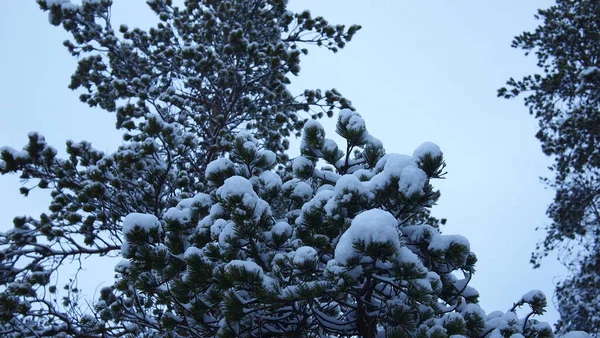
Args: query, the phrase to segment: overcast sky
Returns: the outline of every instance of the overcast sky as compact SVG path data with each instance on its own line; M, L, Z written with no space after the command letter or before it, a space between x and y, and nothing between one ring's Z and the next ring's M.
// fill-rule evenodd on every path
M480 292L482 307L489 313L495 310L505 311L527 291L537 289L544 291L551 302L555 281L565 276L565 271L553 257L544 261L541 269L533 270L529 263L530 253L545 233L534 229L549 224L544 211L554 195L538 179L549 174L546 168L552 163L541 152L539 143L534 136L538 125L519 99L510 101L496 98L496 91L510 76L519 77L535 71L535 59L525 57L522 51L510 49L511 38L523 31L533 29L537 24L533 17L537 9L549 7L552 2L547 0L464 1L460 0L393 0L363 1L337 0L317 1L298 0L291 3L292 10L310 9L314 15L322 15L332 23L361 24L363 28L345 49L336 54L313 49L303 61L300 77L295 79L292 89L297 92L305 88L336 88L349 98L365 119L370 133L382 140L388 152L411 154L418 145L426 141L436 142L445 154L448 174L446 180L433 182L443 192L433 214L449 219L442 231L447 234L458 233L468 238L479 260L472 285ZM114 130L114 115L85 106L67 86L77 63L61 44L68 37L61 28L51 26L33 0L23 0L4 3L0 15L0 143L20 149L27 141L27 132L37 131L45 135L48 142L63 153L66 139L91 141L98 150L113 151L121 142L120 133ZM14 215L37 214L47 209L48 194L35 190L28 198L20 197L18 176L0 177L0 231L10 229ZM147 27L154 22L140 0L116 0L113 15L116 23L126 22L129 27ZM86 274L83 287L91 296L99 282L110 284L112 264L98 265L95 261ZM559 316L551 304L548 313L540 319L554 323ZM334 134L333 120L323 122L330 137Z

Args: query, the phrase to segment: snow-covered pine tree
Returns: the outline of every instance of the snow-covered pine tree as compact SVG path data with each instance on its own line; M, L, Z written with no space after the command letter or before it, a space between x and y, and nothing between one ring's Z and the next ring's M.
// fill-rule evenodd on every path
M546 229L546 236L533 253L531 261L537 267L550 252L555 251L570 272L569 276L557 286L555 299L561 318L557 326L558 331L585 330L600 337L600 156L599 146L600 134L600 115L598 110L600 101L600 2L592 0L571 1L567 0L557 0L551 7L539 10L536 17L541 23L535 30L524 32L514 38L512 46L535 56L539 70L520 79L509 79L506 87L499 90L497 95L507 98L522 96L525 104L538 121L539 130L536 136L541 142L543 152L554 160L551 169L555 177L545 179L546 183L557 192L546 213L552 222Z
M347 144L341 150L337 143L327 138L321 125L313 120L305 124L301 153L286 170L273 171L272 153L261 149L260 144L248 133L237 134L230 156L211 161L206 172L208 190L180 202L160 219L152 215L131 214L125 218L123 260L116 267L120 280L114 287L102 290L98 327L112 320L138 330L148 324L172 337L401 337L435 338L462 337L526 337L553 338L552 327L532 317L544 313L546 298L540 291L529 291L506 312L485 313L477 303L478 292L468 285L477 260L464 236L442 235L434 227L414 221L422 219L439 195L431 185L431 180L443 177L444 156L436 144L424 143L411 155L386 154L381 142L369 134L360 114L344 109L338 118L337 131ZM521 319L515 311L525 304L530 309ZM572 333L569 337L590 337L583 333Z
M25 196L33 189L50 189L52 199L48 212L38 217L15 217L14 228L0 235L0 320L2 324L0 334L32 337L59 335L96 337L119 336L131 331L129 327L105 325L100 331L90 325L73 279L65 294L56 293L56 272L64 262L80 262L84 256L117 256L122 248L124 217L134 212L162 217L169 207L206 189L203 183L207 163L221 155L233 151L233 137L239 130L250 130L262 148L270 150L264 160L269 166L286 161L287 138L299 132L305 119L332 114L332 109L351 106L336 90L307 90L299 96L292 95L287 87L300 70L300 59L311 45L324 47L334 52L344 47L360 27L329 24L323 17L313 17L310 12L294 13L287 10L285 0L218 0L186 1L181 9L168 0L146 1L161 22L147 31L111 23L111 0L84 0L76 4L66 0L38 0L41 9L48 12L51 24L60 25L74 37L64 44L79 63L69 87L82 90L81 101L116 114L116 127L124 131L124 143L117 151L107 154L93 148L89 142L67 142L67 158L61 158L40 134L30 133L28 144L20 151L5 146L1 151L0 170L1 174L16 173L29 184L20 190ZM158 240L162 236L158 228L150 227L148 231ZM142 319L155 314L138 312ZM150 322L146 322L147 332L154 332ZM143 303L141 309L151 309L151 304Z

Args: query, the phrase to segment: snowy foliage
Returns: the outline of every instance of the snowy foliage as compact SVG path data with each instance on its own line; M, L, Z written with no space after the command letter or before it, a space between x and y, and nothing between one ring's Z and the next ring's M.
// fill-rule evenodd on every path
M118 127L127 131L126 137L143 143L147 135L137 133L138 129L144 129L153 136L159 136L169 150L197 161L200 168L230 149L234 131L249 129L269 149L283 156L287 145L286 138L301 129L303 118L297 112L306 111L316 116L331 115L335 106L349 107L350 103L335 90L307 90L298 98L287 90L291 75L297 75L300 70L300 57L308 52L306 45L322 46L334 52L344 47L360 26L330 25L323 17L312 17L309 11L294 14L286 9L287 0L202 1L186 2L182 8L174 7L171 1L146 1L161 21L148 31L121 25L116 29L110 21L111 1L84 1L79 5L66 1L39 0L40 7L48 12L51 25L61 25L73 36L73 40L64 43L71 53L79 58L79 65L69 87L85 89L81 101L116 113ZM191 135L191 140L171 140L172 134Z
M541 142L544 153L553 158L554 179L545 180L556 192L554 200L546 212L553 222L546 229L548 234L532 256L532 263L539 267L541 259L553 250L557 251L561 261L570 269L571 275L557 287L557 306L562 317L558 325L559 332L566 330L585 330L600 337L600 289L597 278L600 273L598 258L600 254L600 199L600 153L598 145L600 138L600 115L598 111L600 102L600 34L600 5L598 1L584 0L578 1L558 0L550 8L539 11L536 17L541 23L534 31L525 32L514 39L513 46L536 56L540 71L520 80L510 79L507 84L508 88L499 89L499 96L510 98L522 95L531 113L538 120L540 129L536 136Z
M191 218L163 218L164 235L161 242L136 242L137 249L145 255L129 257L129 266L119 263L119 280L114 287L103 291L99 316L109 321L154 329L167 336L180 337L343 336L444 338L457 335L468 337L553 337L552 328L534 318L545 311L546 297L539 291L528 292L508 311L487 313L476 303L479 295L469 284L476 260L468 242L462 235L441 235L435 227L417 222L439 196L429 181L441 177L444 160L440 149L430 143L420 147L415 156L389 154L355 121L363 121L359 114L345 109L339 118L337 128L351 153L335 152L335 156L325 155L340 147L326 140L324 130L316 121L305 125L301 159L293 161L285 170L273 171L269 166L255 167L255 158L233 155L210 166L216 168L210 177L219 177L207 192L189 200L183 199L175 209L181 212L187 209ZM525 305L531 310L520 319L515 310ZM245 135L239 135L234 142L244 145L248 141ZM134 237L126 234L127 241L135 242ZM402 186L419 187L409 191ZM426 178L413 174L420 171Z
M574 271L572 275L559 283L556 290L556 297L561 318L557 324L558 333L564 333L574 329L590 332L594 337L598 337L600 333L600 293L598 289L600 286L600 263L599 250L585 257L580 260L580 267Z
M147 0L161 22L148 31L110 23L110 0L38 0L41 9L49 13L50 24L60 25L74 37L64 45L79 61L70 88L82 90L81 101L116 114L117 127L125 132L123 146L107 155L85 142L67 142L67 158L61 160L40 134L31 133L24 149L1 148L0 173L17 173L32 184L20 190L26 195L34 188L51 189L50 212L38 217L16 217L14 228L0 235L0 335L10 337L238 337L341 336L441 338L458 337L552 337L551 328L533 317L543 312L546 300L538 291L525 294L509 311L487 313L477 304L478 292L469 285L476 260L465 237L439 233L439 222L428 213L439 197L430 182L444 175L444 156L437 146L426 142L411 155L386 154L382 142L368 133L364 118L350 109L341 109L336 130L346 143L342 147L327 137L324 129L315 119L337 108L350 108L350 102L335 91L307 90L297 98L287 90L292 78L300 72L299 62L308 45L322 46L334 52L343 47L360 27L329 24L324 18L286 11L286 0L221 0L185 1L183 9L172 5L172 0ZM85 309L74 279L59 293L53 280L63 262L80 262L88 255L117 256L115 284L102 288L90 309ZM304 130L300 156L287 164L287 137ZM515 310L523 305L531 309L520 319ZM583 333L569 333L569 338L586 337ZM591 69L582 78L596 74Z
M169 251L162 240L170 235L147 223L128 224L124 218L130 212L151 215L162 222L169 220L183 224L196 219L193 210L212 207L212 196L197 194L223 184L223 161L207 168L208 163L226 153L237 162L252 158L241 175L257 175L256 182L268 194L275 194L280 185L268 170L287 161L288 138L298 133L306 120L332 114L334 109L350 107L350 102L335 90L306 90L300 95L293 95L287 87L300 71L300 60L312 45L335 52L344 47L360 27L330 24L322 17L315 17L308 11L294 13L287 10L287 0L225 0L181 1L182 7L174 6L170 0L146 1L159 22L147 31L111 22L111 0L38 0L39 8L48 13L51 24L62 26L73 38L64 43L79 65L71 78L70 88L79 90L82 102L115 114L117 128L123 131L123 145L113 152L105 153L93 148L89 142L67 141L65 159L37 133L29 133L29 142L22 150L0 147L0 174L16 173L28 183L20 190L25 196L33 189L47 189L52 193L49 211L37 217L16 217L13 229L0 234L0 314L3 324L0 337L15 332L31 337L61 335L97 337L120 336L129 333L140 336L160 331L156 325L144 320L145 326L122 325L101 316L91 316L76 287L75 277L63 291L56 291L56 277L62 264L80 264L86 256L118 256L122 250L126 257L140 257L149 253L145 244L151 239L153 253L169 259ZM230 224L220 223L212 228L225 242L235 235ZM103 312L105 304L114 304L110 299L103 299L92 309ZM136 282L151 282L152 276L143 273ZM245 136L234 143L234 135L245 129ZM135 302L148 310L152 305Z

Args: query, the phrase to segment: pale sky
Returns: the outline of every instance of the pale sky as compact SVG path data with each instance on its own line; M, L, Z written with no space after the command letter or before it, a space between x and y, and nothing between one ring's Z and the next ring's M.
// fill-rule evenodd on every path
M305 88L337 88L349 99L366 120L369 133L382 140L388 153L411 153L421 142L432 141L440 146L446 158L448 175L446 180L433 182L443 195L433 210L435 216L448 218L448 224L441 229L446 234L460 234L468 238L478 258L477 271L471 284L479 291L482 308L488 313L497 310L507 311L523 294L532 289L541 289L549 299L548 313L539 319L554 323L559 316L551 303L555 281L565 276L565 271L554 257L547 258L540 269L533 270L529 260L531 252L545 233L534 229L549 224L545 211L554 194L539 181L539 176L547 176L551 161L543 155L536 139L537 123L518 99L509 101L496 98L496 91L510 76L517 77L537 71L534 57L525 57L521 51L510 48L511 39L522 31L534 29L537 24L533 17L537 9L551 6L552 0L514 0L496 1L474 0L387 0L369 1L347 0L294 0L290 6L292 10L310 9L314 15L322 15L331 23L360 24L364 27L345 48L336 54L314 49L302 60L300 77L293 80L292 92L298 92ZM121 143L120 133L114 130L114 115L87 106L79 102L77 93L66 88L77 63L61 44L68 36L62 29L50 25L33 0L5 2L0 12L0 144L20 149L27 141L27 132L38 131L63 155L66 139L91 141L96 148L111 152ZM0 232L11 228L13 216L45 212L49 200L48 193L34 190L27 199L18 193L20 184L17 176L0 177ZM129 27L148 27L155 20L144 8L143 0L114 0L113 17L117 23L126 22ZM90 263L81 285L89 295L93 294L98 283L110 284L113 263L100 264L96 260ZM323 122L330 138L334 133L333 120Z

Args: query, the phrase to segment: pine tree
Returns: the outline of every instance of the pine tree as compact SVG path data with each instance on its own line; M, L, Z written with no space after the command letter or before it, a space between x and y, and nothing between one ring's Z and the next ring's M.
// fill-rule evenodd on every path
M114 287L102 289L99 326L111 321L140 330L145 326L156 328L172 337L440 337L553 337L552 327L533 318L545 311L546 297L539 291L528 292L506 312L485 313L478 304L478 292L468 284L475 271L476 258L467 240L459 235L442 235L433 227L419 222L413 216L427 212L439 195L430 182L444 176L444 158L438 146L428 142L418 147L412 155L386 154L381 142L368 133L364 121L357 112L341 110L336 130L346 143L344 153L336 142L326 137L323 126L312 120L305 124L300 156L284 169L273 170L257 140L247 133L237 134L231 154L210 163L206 172L207 190L181 202L159 219L152 215L130 214L124 221L125 242L122 251L124 260L117 265L119 280ZM519 318L515 311L523 305L530 307L525 317ZM590 337L583 333L573 333L568 337Z
M0 301L1 335L46 336L60 335L97 337L119 336L132 330L128 327L108 323L100 329L96 324L103 317L90 317L79 298L76 280L72 280L61 293L52 282L61 264L89 256L118 256L122 249L125 216L133 212L163 218L168 208L205 190L204 178L208 163L226 153L232 153L235 146L233 136L243 129L251 132L264 156L257 165L270 167L287 161L288 138L299 133L306 119L332 115L332 109L350 107L350 102L334 90L308 90L296 97L286 88L300 70L300 59L311 45L337 52L349 41L360 27L329 24L323 17L314 17L307 11L296 13L288 12L285 0L224 0L186 1L183 7L174 6L170 0L147 0L160 22L148 30L112 25L110 0L83 0L79 6L67 0L38 0L39 7L48 13L50 24L61 25L73 38L64 43L71 54L78 58L78 67L71 79L70 88L80 90L82 102L116 114L116 127L124 132L124 143L117 151L107 154L93 148L89 142L66 142L67 158L58 158L56 149L46 143L43 136L31 132L28 143L21 151L6 147L1 148L0 173L16 173L29 184L20 189L25 196L35 188L51 190L50 210L38 218L27 216L14 218L14 228L0 235L0 282L3 286ZM146 229L158 242L164 235L158 226ZM150 336L162 332L148 322L144 334ZM152 304L137 304L150 312ZM138 312L142 319L155 314Z
M541 142L544 153L553 158L554 179L545 180L556 192L554 200L546 212L553 222L547 228L547 235L532 256L532 262L537 268L542 258L554 250L558 250L559 256L571 271L570 277L560 283L556 290L557 304L562 317L557 327L560 333L566 330L586 330L600 336L600 289L598 257L600 253L600 216L599 212L600 156L598 145L600 137L598 106L600 102L600 20L600 4L596 1L583 0L579 1L557 0L555 5L545 10L540 10L536 18L543 21L533 32L525 32L515 38L513 47L525 50L527 55L532 52L536 55L541 74L528 75L519 81L511 78L507 83L508 87L499 90L498 95L509 99L523 94L526 105L539 122L539 130L536 136Z

